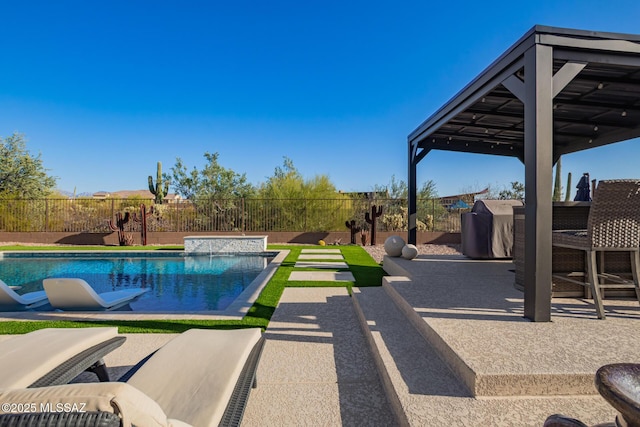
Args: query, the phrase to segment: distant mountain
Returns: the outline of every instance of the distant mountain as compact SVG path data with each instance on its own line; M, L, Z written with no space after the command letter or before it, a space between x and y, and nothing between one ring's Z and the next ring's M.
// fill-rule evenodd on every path
M60 194L70 198L72 198L74 195L73 192L62 190L55 190ZM91 196L95 193L84 192L82 193L78 193L74 196L78 197L93 197Z

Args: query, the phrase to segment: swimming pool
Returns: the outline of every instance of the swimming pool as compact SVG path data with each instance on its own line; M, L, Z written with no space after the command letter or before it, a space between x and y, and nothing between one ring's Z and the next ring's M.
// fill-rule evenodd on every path
M0 259L0 278L9 285L20 286L17 292L21 294L42 289L42 280L46 278L74 277L84 279L99 293L137 287L146 288L150 290L137 300L131 303L131 310L142 312L216 311L225 310L252 282L265 268L276 254L269 253L251 255L197 256L184 256L178 252L162 253L111 253L107 252L91 253L5 253Z

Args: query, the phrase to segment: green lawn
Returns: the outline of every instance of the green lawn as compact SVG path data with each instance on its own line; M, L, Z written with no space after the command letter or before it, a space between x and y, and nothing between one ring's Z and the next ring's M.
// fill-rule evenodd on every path
M51 328L101 326L117 326L120 333L179 333L192 328L213 329L223 329L257 327L266 328L285 287L289 286L306 287L346 286L350 291L352 286L379 286L384 275L382 267L376 263L361 246L329 246L333 248L339 248L355 278L355 282L288 282L288 278L302 249L315 248L327 248L322 246L276 245L269 245L268 250L288 249L290 252L264 289L245 317L241 320L158 320L124 321L120 320L108 321L8 321L0 322L0 334L20 334L43 328ZM54 246L0 246L0 251L30 250L56 250L60 251L83 250L124 250L118 246L93 246L89 247L81 246L66 247ZM123 249L130 250L151 250L182 249L182 246L132 246Z

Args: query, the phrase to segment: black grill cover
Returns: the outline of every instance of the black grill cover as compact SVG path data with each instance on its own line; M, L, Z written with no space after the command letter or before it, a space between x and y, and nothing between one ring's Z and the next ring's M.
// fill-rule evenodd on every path
M471 258L483 259L504 258L512 258L513 238L513 206L523 206L522 201L514 200L480 200L475 202L471 212L461 214L461 229L462 253Z

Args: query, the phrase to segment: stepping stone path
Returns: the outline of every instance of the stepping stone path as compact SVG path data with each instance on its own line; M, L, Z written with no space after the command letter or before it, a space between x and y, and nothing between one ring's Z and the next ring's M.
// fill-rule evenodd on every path
M344 262L317 262L301 261L297 261L294 266L296 268L312 268L321 269L325 268L334 269L348 269L348 265Z
M345 260L339 249L303 249L297 260L312 260L310 261L297 261L293 268L336 269L334 270L348 269L348 265L344 261L340 262L336 262L332 260ZM355 281L355 279L350 271L292 271L288 281Z
M298 259L303 260L323 260L321 259L330 260L340 260L344 259L342 255L340 254L305 254L303 253L299 255Z

